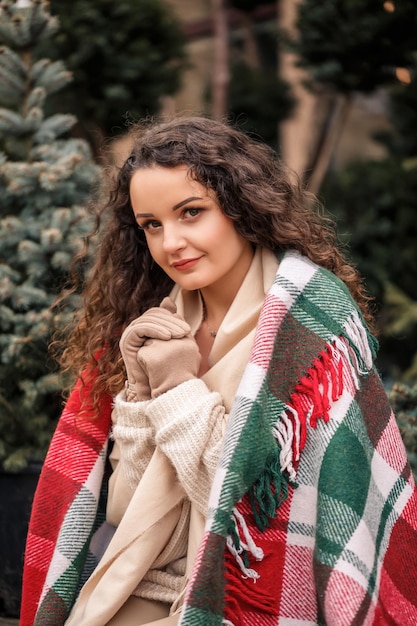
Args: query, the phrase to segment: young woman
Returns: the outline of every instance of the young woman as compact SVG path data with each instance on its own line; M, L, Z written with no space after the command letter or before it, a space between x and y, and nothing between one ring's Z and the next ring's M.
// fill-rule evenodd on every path
M359 277L337 246L333 227L269 148L224 123L196 116L140 126L133 133L133 151L121 168L106 205L100 211L103 227L96 259L83 289L84 304L62 356L63 367L78 376L52 441L34 502L26 550L21 625L115 626L170 625L410 625L417 624L417 494L396 423L374 365L376 342L368 328L373 319Z

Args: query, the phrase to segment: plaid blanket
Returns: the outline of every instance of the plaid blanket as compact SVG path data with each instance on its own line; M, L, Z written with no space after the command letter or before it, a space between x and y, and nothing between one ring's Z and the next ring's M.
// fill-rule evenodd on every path
M34 497L26 544L20 620L20 626L64 624L78 592L86 562L93 559L89 550L91 538L104 517L104 503L101 497L108 439L111 420L111 397L107 396L102 399L99 419L89 419L89 396L93 378L91 372L85 372L82 383L78 381L68 400L58 423L45 460ZM78 418L82 407L84 417Z
M415 626L417 622L417 494L396 423L373 363L376 346L344 285L330 273L295 253L285 254L262 309L253 348L230 415L221 458L211 493L206 529L195 564L180 622L181 626L245 626L382 625ZM63 624L75 596L86 548L95 524L108 427L108 403L98 424L75 419L68 405L64 413L71 442L67 456L54 436L43 473L47 476L58 468L55 478L40 478L29 531L24 578L21 626ZM84 428L89 431L89 451L74 462L74 447ZM51 512L58 505L66 510L53 529ZM82 509L76 503L88 483L88 502ZM71 479L60 484L62 473Z

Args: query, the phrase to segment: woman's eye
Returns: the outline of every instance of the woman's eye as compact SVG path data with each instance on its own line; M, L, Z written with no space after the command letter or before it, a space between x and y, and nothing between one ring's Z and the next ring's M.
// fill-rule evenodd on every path
M201 213L201 209L191 207L184 210L184 216L193 218L195 217Z
M154 230L160 227L160 223L158 221L154 220L150 220L138 226L145 231L149 231Z

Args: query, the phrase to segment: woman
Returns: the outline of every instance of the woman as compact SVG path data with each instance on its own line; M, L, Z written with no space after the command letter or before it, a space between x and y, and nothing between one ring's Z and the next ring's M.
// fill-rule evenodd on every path
M97 257L84 288L84 305L62 357L62 366L80 377L67 403L50 448L34 502L26 552L21 623L81 626L160 624L290 625L417 624L417 505L416 490L396 423L374 365L376 342L366 326L373 323L368 301L358 275L337 247L332 223L325 218L269 148L224 123L197 117L153 124L135 129L132 153L122 167L101 215L106 218ZM106 463L108 434L112 442L109 478ZM105 519L100 514L108 485Z

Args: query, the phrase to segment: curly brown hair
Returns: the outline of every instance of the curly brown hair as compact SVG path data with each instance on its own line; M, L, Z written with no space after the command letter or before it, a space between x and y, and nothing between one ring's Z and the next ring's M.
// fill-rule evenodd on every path
M203 117L180 117L167 121L146 121L132 127L130 132L133 148L130 155L117 172L106 194L107 200L95 209L100 240L95 260L83 287L83 305L69 334L60 361L63 370L79 376L86 366L98 367L99 375L95 382L94 395L96 402L103 391L114 394L124 385L125 371L118 344L123 329L135 318L151 306L157 305L173 286L171 279L153 262L146 244L144 233L137 227L130 200L129 189L132 176L137 169L157 166L170 167L187 164L192 178L214 192L222 210L234 223L237 232L254 244L278 251L294 249L333 272L346 284L368 323L372 325L370 302L357 271L345 256L337 240L334 221L326 214L316 199L303 189L299 181L270 147L235 128L232 124Z

